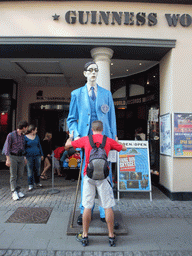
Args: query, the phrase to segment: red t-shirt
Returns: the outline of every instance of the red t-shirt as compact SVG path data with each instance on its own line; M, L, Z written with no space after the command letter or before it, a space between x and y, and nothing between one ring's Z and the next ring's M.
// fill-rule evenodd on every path
M59 160L60 160L61 156L65 150L65 147L63 146L61 147L59 147L54 150L54 157Z
M74 141L72 141L72 146L75 148L83 148L85 149L86 163L85 161L84 175L86 175L87 165L88 167L90 153L92 148L89 141L89 137L87 136L86 136ZM115 150L119 152L122 150L122 145L121 145L114 140L110 138L107 137L106 143L104 148L106 152L107 156L108 156L110 150ZM93 134L93 139L94 143L97 143L98 141L98 145L96 144L98 146L102 143L103 137L103 135L101 134L95 134L94 136Z

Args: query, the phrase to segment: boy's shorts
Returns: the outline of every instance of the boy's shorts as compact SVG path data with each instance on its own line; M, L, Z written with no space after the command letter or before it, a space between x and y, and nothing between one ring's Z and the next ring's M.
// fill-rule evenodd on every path
M96 192L96 188L97 189L99 201L99 205L105 209L108 208L115 206L115 201L112 186L110 182L109 177L103 180L96 180L90 179L86 174L83 180L83 193L82 204L84 207L85 208L91 209L93 207L95 199Z

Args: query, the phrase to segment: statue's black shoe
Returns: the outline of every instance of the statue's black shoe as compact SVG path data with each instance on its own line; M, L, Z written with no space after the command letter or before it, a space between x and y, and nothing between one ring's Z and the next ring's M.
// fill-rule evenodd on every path
M78 225L82 225L82 215L81 213L78 217L77 222Z

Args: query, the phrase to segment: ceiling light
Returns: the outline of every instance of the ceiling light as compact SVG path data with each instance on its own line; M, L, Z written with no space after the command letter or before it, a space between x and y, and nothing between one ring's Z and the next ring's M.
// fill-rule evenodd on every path
M128 72L130 70L127 69L126 71Z
M111 77L113 74L114 73L111 73Z
M139 63L139 65L142 65L142 63Z
M157 77L155 76L154 74L153 78Z
M113 63L110 64L113 65Z

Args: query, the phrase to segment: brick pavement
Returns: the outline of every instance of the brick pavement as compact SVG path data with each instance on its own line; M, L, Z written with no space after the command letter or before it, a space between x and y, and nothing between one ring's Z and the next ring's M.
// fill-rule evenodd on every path
M173 250L169 251L165 250L161 251L134 251L120 252L122 251L116 252L110 252L104 251L106 252L98 251L100 252L90 251L85 251L87 252L81 251L57 251L49 250L51 251L43 250L12 250L8 249L10 250L0 250L0 256L192 256L192 251L182 250L184 251L178 251L180 252Z
M52 185L51 180L42 181L44 187L41 189L36 189L28 193L26 173L24 177L24 190L26 197L16 202L11 199L11 195L9 189L9 172L6 170L0 170L0 212L1 216L0 225L0 255L11 255L52 256L50 255L58 256L62 255L71 256L136 256L142 255L151 256L170 255L175 256L179 255L184 256L192 255L192 201L172 201L154 186L152 193L153 201L149 201L149 193L121 193L114 210L119 210L123 215L129 231L128 237L118 237L118 246L114 248L110 248L105 242L102 237L95 238L91 238L90 246L83 248L77 243L73 237L67 237L62 229L59 225L51 229L47 223L44 229L54 233L52 237L44 237L42 225L38 225L42 238L47 243L38 245L38 243L32 245L19 243L10 229L10 224L5 224L5 220L19 207L53 207L53 211L52 222L56 221L54 216L65 217L69 215L74 206L75 194L77 181L73 182L65 179L56 177L54 185L60 192L56 194L49 193ZM35 233L35 226L20 225L18 230L19 235L24 236L24 231L30 230L30 234L32 238ZM78 195L77 205L79 205L80 195ZM62 239L61 242L58 238L59 234ZM67 224L62 224L64 229ZM11 224L14 230L14 224ZM6 242L10 239L10 243Z

